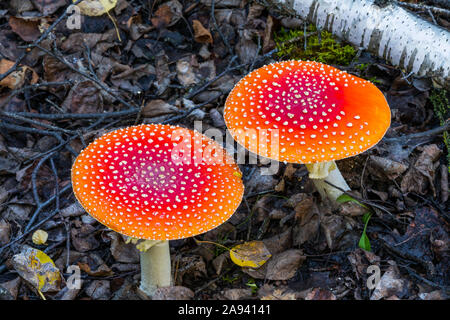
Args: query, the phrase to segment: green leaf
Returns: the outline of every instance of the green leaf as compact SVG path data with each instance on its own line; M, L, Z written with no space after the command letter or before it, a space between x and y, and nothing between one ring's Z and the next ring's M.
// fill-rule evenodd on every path
M359 242L359 247L367 251L371 251L371 248L370 241L365 231L362 234L362 235Z
M341 195L335 200L339 203L353 202L361 206L362 207L369 209L369 208L357 200L345 193Z
M367 251L371 251L371 248L370 241L366 233L366 229L369 221L372 215L370 211L365 213L362 217L362 218L364 225L363 233L362 234L359 243L359 247ZM342 195L338 197L336 201L339 203L353 202L356 203L361 206L370 210L369 208L352 197L346 194L342 194Z
M371 214L372 213L369 212L365 213L362 217L363 223L364 221L365 226L364 231L366 227L370 218L371 218Z

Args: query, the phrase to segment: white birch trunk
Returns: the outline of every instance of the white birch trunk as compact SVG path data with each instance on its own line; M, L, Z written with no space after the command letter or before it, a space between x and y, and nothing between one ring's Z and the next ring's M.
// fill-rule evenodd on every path
M394 4L384 1L389 4L380 6L374 4L375 0L256 0L269 8L299 17L314 24L319 28L329 31L338 37L356 46L361 47L378 56L405 70L407 74L411 73L419 77L424 76L433 78L442 86L450 88L449 74L450 70L450 32L423 19Z

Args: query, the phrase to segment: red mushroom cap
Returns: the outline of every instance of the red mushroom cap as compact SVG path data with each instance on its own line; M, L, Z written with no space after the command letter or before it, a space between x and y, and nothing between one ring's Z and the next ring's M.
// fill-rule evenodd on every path
M120 233L140 239L165 240L179 239L203 233L218 226L227 220L235 211L241 201L244 189L239 168L234 161L217 142L197 132L174 126L154 124L129 127L110 132L98 138L80 153L72 167L72 184L75 195L86 211L101 223Z
M260 155L280 161L299 163L312 163L336 160L356 155L377 144L382 138L390 125L390 110L385 98L379 89L370 82L324 64L316 62L291 60L267 65L252 72L239 81L227 98L224 114L226 124L231 134L238 142L251 151ZM279 141L278 154L270 146L274 139Z

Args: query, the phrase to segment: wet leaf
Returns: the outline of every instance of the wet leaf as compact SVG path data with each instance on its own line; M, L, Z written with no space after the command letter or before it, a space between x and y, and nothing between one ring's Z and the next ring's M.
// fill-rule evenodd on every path
M395 179L407 170L408 166L400 162L394 161L390 159L376 156L370 156L370 164L369 169L371 173L376 176L380 179L384 181L386 177L390 179Z
M239 266L244 267L259 268L272 256L262 241L252 241L250 242L246 242L242 244L238 245L234 247L230 250L230 257L233 262Z
M2 246L8 243L10 239L10 224L6 221L2 219L1 221L0 219L0 246Z
M132 243L125 243L121 235L115 232L110 232L108 235L111 240L111 248L110 246L111 253L116 261L123 263L139 263L139 252L136 248L136 245Z
M436 191L434 185L435 169L438 167L433 163L437 161L442 151L438 147L436 144L431 144L423 147L423 151L422 152L414 164L407 172L404 176L401 182L401 189L403 193L410 192L416 192L420 194L425 194L429 189L430 186L434 196L436 196Z
M292 278L295 274L297 270L302 263L306 259L301 250L293 249L289 249L273 257L270 262L266 266L267 268L266 279L271 280L287 280Z
M72 244L78 252L86 252L98 248L100 244L95 238L95 228L90 225L84 224L79 228L73 228L71 231L71 236Z
M33 3L36 8L45 16L52 14L57 11L60 7L62 7L66 5L66 0L32 0Z
M106 280L94 280L86 289L86 294L90 297L95 300L108 300L111 294L110 281Z
M293 231L293 244L299 246L306 242L311 241L316 238L319 231L321 217L322 213L314 203L312 198L305 198L305 199L297 203L295 207L297 222L294 226Z
M255 279L278 280L286 280L290 279L294 276L298 269L305 260L306 259L301 250L295 249L290 249L283 252L273 255L269 261L261 267L257 269L251 268L243 268L242 271L246 273Z
M151 21L153 25L157 28L159 28L167 26L170 22L173 16L173 14L169 6L165 5L161 5L156 11L153 18L151 18Z
M59 270L55 265L51 258L43 252L28 246L24 246L19 254L13 256L12 262L14 269L18 272L21 277L30 283L41 292L47 292L60 291L61 275Z
M173 0L164 3L158 7L151 19L152 24L157 28L161 28L168 27L172 26L178 22L182 16L183 7L181 3L177 0Z
M33 3L32 5L31 0L17 0L15 1L11 1L9 4L12 9L13 12L20 14L20 13L28 11L32 11L34 8Z
M21 18L22 17L17 17L11 16L9 19L9 24L12 30L17 34L25 41L31 42L39 38L41 34L39 30L39 21Z
M112 276L114 273L106 264L102 264L97 267L97 268L93 270L89 264L81 262L78 262L78 265L82 271L86 272L87 274L91 276L102 277Z
M199 255L192 255L190 256L185 256L180 258L176 261L177 265L177 270L176 279L174 279L174 284L190 283L198 280L199 279L203 279L207 276L206 265L204 259Z
M79 83L72 87L68 95L63 104L63 108L68 111L72 113L94 113L103 111L103 98L100 90L93 82L89 81L83 81Z
M152 100L146 103L144 107L142 109L142 116L145 117L153 117L162 115L169 114L176 112L178 109L174 106L165 102L164 100L158 99L156 100Z

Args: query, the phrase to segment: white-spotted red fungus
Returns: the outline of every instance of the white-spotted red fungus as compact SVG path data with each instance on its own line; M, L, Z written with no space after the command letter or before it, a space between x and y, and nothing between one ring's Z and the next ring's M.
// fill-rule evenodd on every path
M141 288L150 295L156 287L170 285L170 260L168 240L179 239L194 236L208 231L220 225L230 218L240 204L244 190L239 168L234 161L219 144L200 133L176 126L153 124L128 127L110 132L98 138L82 151L76 159L72 168L72 185L75 196L88 213L101 223L115 231L133 238L155 240L156 245L146 252L141 254L141 267L150 270L141 270L142 278ZM156 272L166 273L163 275L147 275ZM157 257L151 255L152 250L159 253ZM158 277L165 279L159 282Z
M356 155L376 145L383 137L390 125L391 112L385 98L381 91L372 83L325 64L309 61L296 61L292 60L270 64L255 70L240 80L229 95L226 101L224 115L226 124L231 134L238 142L251 151L262 156L285 162L312 164L307 166L310 171L310 176L317 183L322 185L323 178L345 190L349 189L333 161ZM328 197L336 199L342 192L326 183ZM272 139L276 139L278 148L271 148Z

